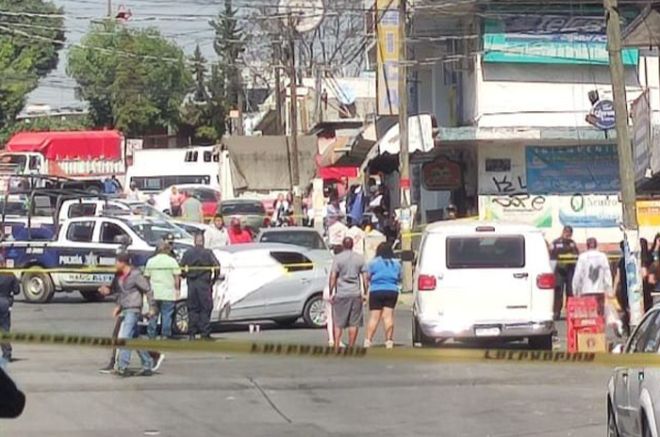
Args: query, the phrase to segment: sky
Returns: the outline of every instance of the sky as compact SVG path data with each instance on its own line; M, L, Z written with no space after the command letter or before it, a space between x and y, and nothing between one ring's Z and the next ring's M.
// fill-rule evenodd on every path
M194 51L195 45L199 44L205 57L210 60L214 59L213 44L213 31L207 22L224 7L224 0L112 0L113 11L123 4L127 9L131 9L133 15L132 26L154 26L160 29L162 34L182 47L186 53L190 54ZM54 108L80 107L84 104L76 99L74 93L75 82L66 75L67 54L69 45L78 43L89 29L91 20L103 18L107 13L108 0L52 0L57 5L64 8L67 45L59 52L60 58L58 68L40 82L40 86L29 95L27 104L47 104ZM238 6L242 1L248 2L251 0L234 0ZM256 0L251 3L261 3L265 0Z

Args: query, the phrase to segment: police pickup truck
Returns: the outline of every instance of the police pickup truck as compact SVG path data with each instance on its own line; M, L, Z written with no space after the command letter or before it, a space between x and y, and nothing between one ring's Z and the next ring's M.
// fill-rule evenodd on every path
M57 239L53 241L6 241L0 244L6 258L8 268L15 268L26 301L36 303L50 302L55 292L68 292L79 291L87 301L97 301L103 298L97 291L100 285L111 283L116 254L124 243L136 266L144 266L148 258L153 255L157 244L171 232L171 223L155 218L128 215L122 216L80 217L66 220L59 228ZM189 238L175 240L174 249L179 256L193 244Z
M139 215L170 222L171 232L177 238L188 233L203 232L208 225L176 222L170 217L159 211L147 203L116 198L95 197L89 196L63 200L54 215L51 199L43 195L34 196L32 200L32 208L28 211L26 198L19 195L10 195L0 201L5 213L3 219L3 232L7 239L22 240L50 240L54 238L56 228L53 217L56 216L60 225L70 218L106 215L110 214Z

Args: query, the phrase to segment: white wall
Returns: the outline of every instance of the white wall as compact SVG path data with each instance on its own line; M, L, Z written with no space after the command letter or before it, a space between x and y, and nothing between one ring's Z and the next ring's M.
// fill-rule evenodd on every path
M609 66L573 65L507 64L482 63L480 57L476 57L473 70L463 72L463 87L457 92L462 93L463 105L463 125L475 125L481 127L516 127L520 126L543 127L570 127L589 126L585 119L591 106L586 93L597 88L602 99L611 99L611 88ZM649 84L654 124L660 123L660 67L656 56L641 56L638 67L626 68L626 83L627 99L629 104L640 95L643 86ZM431 81L421 80L419 86L420 103L423 96L432 96L432 108L441 126L450 126L450 102L449 93L450 85L445 85L442 62L433 66Z
M540 127L563 126L589 126L585 119L591 107L587 94L590 90L598 89L601 99L611 98L611 90L609 66L570 65L507 64L483 63L477 78L478 101L476 115L478 127L536 126ZM630 104L641 93L643 81L643 58L640 68L627 68L625 72L627 99ZM658 96L658 68L657 57L648 59L649 86L656 88L652 93L652 108L657 111L660 106Z

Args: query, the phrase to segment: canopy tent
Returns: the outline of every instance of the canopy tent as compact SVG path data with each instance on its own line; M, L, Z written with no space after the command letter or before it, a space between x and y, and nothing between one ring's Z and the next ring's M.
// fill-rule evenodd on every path
M285 136L232 136L223 140L223 144L227 147L229 158L233 186L235 190L263 191L284 190L289 190L291 186L289 167L289 138ZM298 155L300 182L301 186L305 186L315 177L316 171L317 140L316 136L299 136L298 141Z
M5 146L6 150L12 152L41 152L48 160L120 160L122 156L122 135L117 131L63 131L59 132L22 132L13 136Z

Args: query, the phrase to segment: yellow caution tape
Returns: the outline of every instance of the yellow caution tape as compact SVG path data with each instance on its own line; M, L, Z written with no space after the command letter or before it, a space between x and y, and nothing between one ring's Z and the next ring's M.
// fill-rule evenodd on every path
M177 352L194 352L255 355L273 357L318 358L351 358L369 360L400 360L414 362L455 363L543 364L550 365L581 365L615 367L660 367L660 354L624 354L523 350L475 349L432 349L397 348L389 350L382 348L345 348L338 350L326 346L269 342L229 341L207 341L147 340L138 339L124 340L107 337L27 333L1 333L0 342L7 342L48 346L57 346L111 348L120 348Z

